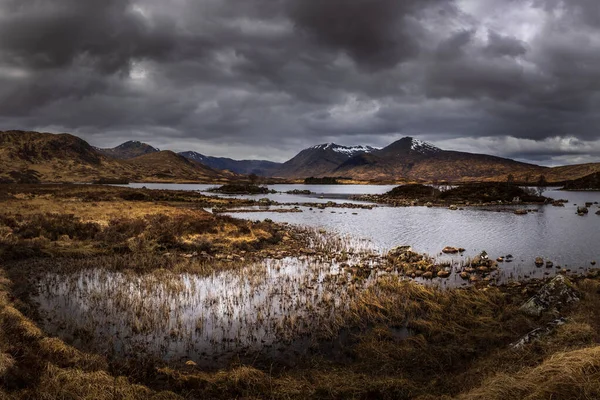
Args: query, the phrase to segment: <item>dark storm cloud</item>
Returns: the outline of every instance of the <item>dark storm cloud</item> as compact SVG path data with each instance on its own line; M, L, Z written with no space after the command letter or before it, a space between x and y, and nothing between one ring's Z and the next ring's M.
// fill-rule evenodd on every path
M112 146L129 139L145 140L158 147L179 150L193 149L219 155L284 159L306 146L329 140L344 144L384 145L404 135L417 136L451 148L485 152L551 163L600 159L599 131L600 117L600 4L595 0L402 0L180 0L174 3L157 0L0 0L0 129L20 128L75 132L99 146Z
M171 26L151 27L144 18L132 9L132 2L125 0L65 0L41 2L37 1L10 1L4 8L0 25L0 47L3 51L3 58L16 65L37 68L64 68L78 61L88 63L107 72L112 72L128 66L129 61L136 57L164 57L174 46L173 37L167 33ZM160 25L162 21L154 21Z
M289 8L292 19L302 31L310 35L315 42L336 49L343 50L361 66L370 69L389 68L418 54L419 48L418 40L413 30L418 29L414 14L423 8L425 3L433 3L433 0L408 0L404 1L390 0L356 0L352 1L342 0L304 0L290 2Z

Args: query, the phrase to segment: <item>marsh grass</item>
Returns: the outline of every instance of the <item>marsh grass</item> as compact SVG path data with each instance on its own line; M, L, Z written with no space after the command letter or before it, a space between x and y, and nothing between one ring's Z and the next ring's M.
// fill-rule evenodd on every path
M517 351L508 346L527 332L556 318L552 312L533 318L518 312L518 307L538 287L532 284L496 287L441 288L404 279L397 271L388 272L384 258L370 251L368 243L337 237L326 232L304 231L268 223L216 218L199 208L225 202L191 194L80 186L6 186L0 187L0 249L3 263L0 269L0 398L23 399L169 399L173 398L378 399L498 399L599 398L600 283L597 272L575 282L581 301L560 309L567 322L551 334ZM228 364L217 371L188 362L199 343L233 355ZM113 352L94 350L100 337L97 326L128 344L124 351L140 354L140 358L118 359ZM251 345L270 349L289 363L264 362L247 349ZM160 360L150 356L149 349L159 354L170 346L186 357ZM48 322L32 300L37 297L48 311L63 316ZM134 343L131 338L147 338L156 335L159 341ZM63 307L75 312L75 319L64 318ZM309 347L313 352L297 353ZM57 335L47 336L55 327Z

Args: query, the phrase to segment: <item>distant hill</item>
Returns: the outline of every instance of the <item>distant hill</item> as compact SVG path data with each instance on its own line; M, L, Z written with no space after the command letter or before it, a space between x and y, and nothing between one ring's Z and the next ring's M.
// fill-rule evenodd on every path
M199 162L211 168L221 170L227 170L235 173L247 175L254 174L260 176L271 176L275 170L281 166L281 163L263 160L235 160L230 158L206 156L202 154L192 151L178 153L181 155L191 160Z
M595 173L591 174L581 178L566 182L562 190L600 190L600 171Z
M297 178L320 177L331 175L339 166L351 158L358 155L367 154L377 149L369 146L361 146L349 147L338 145L334 143L328 143L311 147L303 150L294 157L283 164L273 172L274 176L288 178Z
M115 158L120 159L129 159L137 157L143 155L153 153L161 151L160 150L145 143L138 141L128 141L114 148L93 148L98 152L106 156Z
M148 179L168 181L175 180L189 180L187 181L203 180L212 182L228 178L234 178L236 174L225 171L217 171L198 162L186 158L171 151L160 151L149 153L126 161L135 168L139 175L133 179Z
M127 160L123 160L106 156L83 140L73 135L18 131L0 132L0 182L21 182L25 183L44 182L90 182L100 180L111 180L115 179L142 182L164 182L183 181L206 182L225 182L235 177L234 173L223 173L184 158L172 152L153 152Z

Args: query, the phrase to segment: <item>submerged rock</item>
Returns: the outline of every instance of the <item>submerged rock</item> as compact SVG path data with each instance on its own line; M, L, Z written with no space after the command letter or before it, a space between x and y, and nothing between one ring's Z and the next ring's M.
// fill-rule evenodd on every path
M571 282L567 278L562 275L558 275L538 291L538 293L531 298L520 307L520 310L528 315L537 316L541 315L542 313L551 309L558 309L567 304L574 302L579 301L578 293Z

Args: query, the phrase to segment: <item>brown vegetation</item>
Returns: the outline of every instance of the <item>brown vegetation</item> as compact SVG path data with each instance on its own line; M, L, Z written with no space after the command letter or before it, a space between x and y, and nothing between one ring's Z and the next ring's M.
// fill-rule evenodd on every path
M340 280L354 296L347 298L338 315L333 315L329 343L343 343L340 352L317 352L307 359L299 359L294 368L280 368L266 364L234 364L219 371L208 371L187 363L146 362L127 365L73 347L46 334L36 322L36 306L30 302L28 281L39 271L59 265L76 269L102 266L113 270L133 269L141 273L159 268L202 273L202 268L218 268L227 264L177 256L202 251L209 255L231 254L243 244L246 254L260 252L259 248L299 249L304 239L290 228L211 215L197 208L219 201L194 194L98 187L13 186L0 192L0 249L3 258L0 267L0 398L29 399L147 399L203 398L360 399L439 399L596 398L600 395L598 358L600 350L600 284L597 271L573 283L581 300L560 309L567 321L554 332L518 350L509 346L524 334L557 318L552 310L537 317L524 314L518 308L536 288L529 285L446 290L422 285L393 276L383 276L361 291L355 281Z
M17 131L0 132L0 182L32 183L43 182L89 182L101 180L112 180L146 182L225 182L237 176L228 172L217 171L168 151L157 152L143 155L127 160L116 159L103 154L83 140L73 135Z

